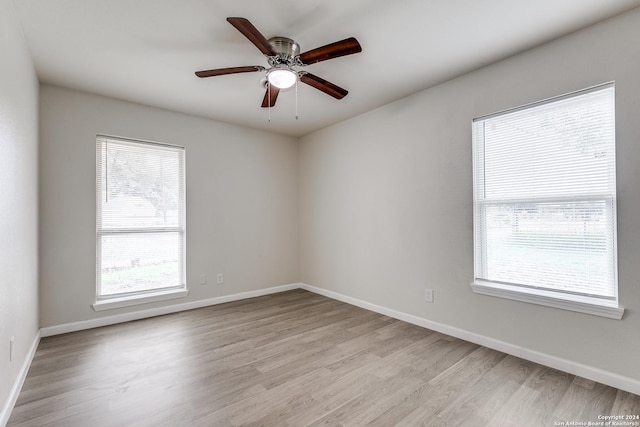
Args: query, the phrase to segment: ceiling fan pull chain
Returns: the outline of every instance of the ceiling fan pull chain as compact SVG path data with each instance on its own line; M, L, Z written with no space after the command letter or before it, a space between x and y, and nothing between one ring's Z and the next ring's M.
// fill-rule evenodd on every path
M297 120L299 119L298 110L298 79L296 76L295 89L295 119Z
M266 87L267 87L268 99L268 121L270 124L271 120L271 113L270 115L271 107L271 89L270 84L271 83L267 82Z

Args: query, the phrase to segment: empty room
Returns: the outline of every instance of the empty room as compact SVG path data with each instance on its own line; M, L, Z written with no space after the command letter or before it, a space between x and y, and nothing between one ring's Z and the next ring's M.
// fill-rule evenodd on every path
M0 0L0 427L98 426L631 426L640 427L640 52L640 0L436 1L241 0Z

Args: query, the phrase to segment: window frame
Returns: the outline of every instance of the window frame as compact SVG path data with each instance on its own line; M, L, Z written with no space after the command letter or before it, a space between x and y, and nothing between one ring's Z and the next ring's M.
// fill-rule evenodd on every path
M485 210L487 205L499 203L495 201L478 200L478 185L484 183L484 167L479 167L480 159L484 164L484 158L480 152L480 144L484 149L484 140L480 141L476 129L476 122L484 122L489 119L561 101L608 88L615 90L615 82L610 82L559 96L550 98L472 119L472 155L473 177L473 236L474 280L470 285L474 293L541 305L621 320L625 309L620 307L618 298L616 193L614 185L614 195L608 194L571 197L566 196L542 198L536 197L523 198L519 203L530 203L553 202L562 203L579 202L587 200L601 200L611 204L611 213L606 219L612 223L613 236L612 247L614 264L613 269L613 283L615 296L611 298L595 297L579 293L554 290L532 286L498 282L483 278L487 276L486 272L487 258L486 250L487 246ZM515 200L508 200L511 205L517 204ZM615 156L613 166L615 175Z
M96 267L95 302L92 306L95 311L111 309L177 298L185 297L188 293L186 277L186 150L183 146L102 134L97 134L96 139ZM140 148L144 146L169 150L179 153L179 196L178 219L179 225L174 227L137 227L103 228L101 224L102 212L102 177L104 166L102 162L102 144L109 141ZM180 285L106 295L101 294L101 286L102 270L101 266L102 256L102 237L106 235L147 234L157 234L159 233L178 233L180 242L179 261L179 269Z

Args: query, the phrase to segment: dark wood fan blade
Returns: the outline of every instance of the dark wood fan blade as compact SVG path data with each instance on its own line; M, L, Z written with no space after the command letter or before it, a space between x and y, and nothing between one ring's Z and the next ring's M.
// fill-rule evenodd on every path
M264 70L264 67L258 66L244 66L240 67L235 67L215 69L209 70L199 71L195 73L197 77L203 78L208 77L239 73L255 72Z
M307 73L305 73L300 76L300 81L313 87L337 99L341 99L345 97L348 93L348 91L340 87L317 76Z
M351 37L340 41L317 48L306 52L299 55L299 60L304 64L311 64L347 55L358 53L362 51L361 46L355 38Z
M275 103L279 93L280 89L274 85L268 84L267 87L263 101L261 106L264 108L269 107L274 107Z
M264 54L270 56L278 55L277 53L269 42L253 25L250 21L245 18L237 17L228 17L227 21L239 31L248 39Z

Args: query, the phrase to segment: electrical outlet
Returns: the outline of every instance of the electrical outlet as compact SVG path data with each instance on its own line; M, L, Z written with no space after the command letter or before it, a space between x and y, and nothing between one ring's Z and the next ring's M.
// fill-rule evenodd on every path
M223 284L224 282L224 275L222 273L218 273L217 276L217 284Z
M425 301L430 302L428 303L433 303L434 299L434 293L433 289L425 289L424 293Z
M13 336L10 338L9 345L9 359L10 363L13 359L14 355L14 342L15 338Z
M200 274L200 285L206 285L207 283L207 278L206 274L202 274L201 276Z

